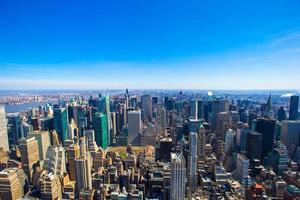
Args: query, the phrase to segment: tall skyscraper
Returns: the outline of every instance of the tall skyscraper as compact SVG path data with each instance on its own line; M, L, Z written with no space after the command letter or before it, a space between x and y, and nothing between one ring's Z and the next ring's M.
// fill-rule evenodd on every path
M21 155L21 160L23 167L23 169L28 178L29 182L33 181L32 180L32 176L34 167L34 165L38 163L39 159L39 154L38 141L33 137L31 138L23 138L18 141L20 142L19 147Z
M112 141L111 142L112 136L112 123L110 107L110 97L108 96L104 96L100 101L99 108L99 112L101 112L105 114L107 118L106 120L107 122L107 132L106 130L107 136L107 144L110 145Z
M228 152L233 150L234 143L235 133L232 129L230 129L226 132L225 137L225 144L224 153L226 154Z
M283 144L285 144L290 154L291 156L293 152L293 147L296 146L296 147L299 146L300 132L300 120L293 121L287 120L286 121L282 121L281 130L281 135L280 139Z
M92 187L92 178L91 174L92 164L92 159L90 154L87 150L86 152L86 147L84 138L82 138L81 137L79 147L80 145L80 155L79 157L75 159L76 179L77 189L77 193L78 193L83 189L91 189Z
M197 116L199 119L203 119L204 117L204 106L205 102L201 100L198 100L197 103L198 112L197 110Z
M197 151L198 157L198 169L204 169L205 165L205 154L206 138L206 132L204 127L201 123L199 130L198 137L198 141L197 145L198 149Z
M99 112L95 112L93 118L93 128L95 132L95 138L97 145L103 147L101 148L106 149L108 146L108 138L107 130L108 132L107 125L107 115Z
M217 117L218 113L223 112L229 112L229 101L225 100L215 100L211 102L211 124L214 129L217 125Z
M223 140L226 138L224 137L227 130L230 128L231 124L231 120L230 113L228 112L221 112L217 114L217 136Z
M72 146L67 147L67 157L68 167L69 177L71 181L76 181L76 172L75 159L79 157L80 153L79 149L79 145L76 143L74 144L70 145Z
M152 105L151 96L149 95L142 95L141 98L141 108L143 112L143 120L144 120L148 119L146 120L152 121Z
M250 180L249 173L249 159L247 159L244 155L240 154L237 154L236 168L233 174L233 177L238 180L241 184L245 186L249 185Z
M128 111L128 144L136 145L140 145L140 135L142 126L141 117L141 111L139 110L131 110L133 111Z
M68 138L68 113L66 108L55 108L54 111L54 127L56 131L58 134L59 138L62 143Z
M24 194L25 175L22 169L14 168L7 168L0 172L0 199L5 200L16 200L21 198L25 195Z
M236 143L239 148L240 152L246 152L247 140L248 136L250 133L250 129L246 128L238 128L237 130L236 139Z
M286 114L285 109L281 106L278 111L277 116L278 121L281 121L286 120Z
M292 97L291 95L290 102L289 118L289 120L296 120L298 118L298 114L299 100L299 96L297 96L293 95Z
M190 117L193 119L198 119L198 101L194 99L193 98L190 102Z
M178 155L174 153L171 153L171 170L170 189L170 200L184 200L185 196L185 185L186 171L186 167L185 160L183 154L180 154Z
M197 178L198 180L197 171L197 166L198 162L197 160L198 156L197 151L198 136L196 132L190 132L189 135L189 149L188 166L188 178L189 186L192 187L196 187L197 185Z
M9 145L17 145L18 143L18 139L22 138L22 133L21 129L22 121L20 115L16 113L11 113L7 115L7 121L8 131Z
M257 159L261 160L262 158L262 145L263 137L261 133L254 131L253 131L249 133L247 139L247 144L246 148L247 156L249 159Z
M0 143L0 147L2 147L5 151L9 151L8 133L7 130L7 122L5 112L5 107L1 105L0 106L0 139L1 137Z
M50 139L49 132L47 131L36 131L29 134L29 137L34 137L38 142L39 154L39 158L40 160L44 160L46 157L47 150L50 145Z
M275 133L275 127L276 121L272 119L264 118L258 118L256 122L256 131L262 134L263 138L262 143L262 158L263 158L273 149L273 145L275 138L274 139Z
M167 120L166 122L167 118L166 113L166 109L162 107L160 110L160 125L161 133L164 134L165 134L166 130L166 126Z
M84 131L85 139L88 151L92 154L98 151L98 147L95 140L95 134L94 130L86 130Z

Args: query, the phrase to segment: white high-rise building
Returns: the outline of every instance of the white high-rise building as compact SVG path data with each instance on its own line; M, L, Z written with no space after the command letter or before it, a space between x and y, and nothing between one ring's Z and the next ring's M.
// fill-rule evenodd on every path
M204 169L205 165L205 154L206 138L206 131L203 125L201 124L199 129L198 138L198 142L197 146L198 150L197 149L198 159L198 168L200 169Z
M5 151L9 151L8 135L7 130L7 122L5 112L5 107L1 105L0 106L0 139L1 137L0 144L0 148L2 147Z
M190 132L189 137L189 149L188 166L188 179L189 185L190 187L194 187L197 186L197 157L198 159L197 150L198 137L197 133L193 132Z
M128 144L136 145L140 145L140 136L142 128L141 115L141 111L139 110L131 110L133 111L128 111L127 118L128 116Z
M62 146L58 146L56 147L49 147L46 154L46 158L44 161L44 163L43 168L50 173L53 173L54 175L61 176L66 172L66 165L65 150Z
M88 151L92 153L94 153L98 151L98 147L95 140L95 134L94 130L86 130L84 131L85 139Z
M185 160L183 154L180 154L178 155L174 153L171 153L171 170L170 189L170 200L184 200L185 196L185 187L186 169Z
M229 151L233 149L234 143L235 132L232 129L228 129L228 130L225 135L225 147L224 152L225 154Z
M76 179L77 188L77 192L79 192L83 189L92 189L92 177L91 173L92 165L92 159L89 151L86 151L86 147L84 138L81 138L80 143L80 155L79 157L75 159Z
M197 100L193 99L192 99L190 103L190 118L194 119L198 119L198 104Z

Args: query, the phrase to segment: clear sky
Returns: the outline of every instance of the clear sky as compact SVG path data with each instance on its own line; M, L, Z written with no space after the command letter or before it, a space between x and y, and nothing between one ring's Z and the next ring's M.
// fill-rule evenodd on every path
M36 89L59 88L63 89L108 88L157 88L196 89L300 89L300 0L253 0L249 1L233 0L184 0L119 0L96 1L52 0L28 0L24 1L6 0L0 0L0 89Z

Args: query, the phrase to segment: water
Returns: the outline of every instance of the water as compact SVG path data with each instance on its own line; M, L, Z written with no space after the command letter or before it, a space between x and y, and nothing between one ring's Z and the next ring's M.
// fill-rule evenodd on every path
M54 101L46 101L44 102L30 102L22 104L17 104L5 105L5 109L6 113L13 113L17 112L26 111L33 108L37 108L41 105L42 106L44 106L49 103L52 104L56 102Z

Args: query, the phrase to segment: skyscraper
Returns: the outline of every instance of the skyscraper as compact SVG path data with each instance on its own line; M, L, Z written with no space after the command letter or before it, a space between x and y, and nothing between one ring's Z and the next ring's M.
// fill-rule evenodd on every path
M197 164L198 164L197 160L198 156L197 151L197 147L198 137L197 133L194 132L190 132L189 135L189 149L188 166L188 178L189 186L192 187L196 187L197 185Z
M40 178L41 185L40 186L41 198L45 200L62 199L62 188L61 183L59 177L51 173L43 173Z
M24 194L24 189L25 177L24 173L22 169L14 168L7 168L0 172L0 199L6 200L4 199L16 200L22 198Z
M198 169L204 169L205 165L205 154L206 138L206 132L204 127L201 123L199 130L198 137L198 141L197 145L198 149L197 151L198 157Z
M289 118L289 120L296 120L298 117L298 112L299 100L299 96L297 96L293 95L292 97L291 95L290 102Z
M105 149L108 147L108 137L107 130L108 132L107 125L107 115L99 112L95 112L93 118L93 128L95 132L95 138L97 145L101 146L104 150Z
M287 120L286 121L282 121L281 130L281 135L280 139L283 144L285 144L290 154L290 156L293 152L293 146L299 146L300 132L300 120L293 121Z
M193 119L198 119L198 101L194 99L193 98L190 102L190 117Z
M166 109L162 107L160 110L160 126L161 132L163 135L166 131L166 122L167 124L166 119L167 121L166 117L167 119L166 114Z
M186 167L185 160L183 154L180 154L178 155L174 153L171 153L171 170L170 189L170 200L184 200L185 196L185 185L186 171Z
M152 121L152 105L151 96L149 95L142 95L141 98L141 108L143 112L143 120L144 120L148 119L146 120Z
M226 154L228 152L233 150L234 140L235 136L235 132L231 129L230 129L226 132L225 137L225 146L224 153Z
M107 126L107 132L106 130L107 136L106 135L107 140L107 145L109 145L113 142L111 141L112 137L112 123L111 119L110 104L110 97L108 96L104 96L100 101L99 108L98 108L100 112L104 113L105 114L107 119L106 120L107 124L106 128Z
M81 138L80 141L80 156L77 158L75 160L76 176L77 192L78 193L83 189L91 189L92 187L92 177L91 173L92 165L92 159L89 152L87 151L86 150L85 142L84 138Z
M140 145L140 135L142 126L141 121L141 111L139 110L131 110L133 111L128 111L128 144L136 145Z
M21 155L21 161L23 165L23 169L28 178L29 182L33 181L32 180L32 176L34 167L34 165L38 163L39 159L39 154L38 141L33 137L31 138L23 138L18 141L20 142L19 147Z
M18 139L22 138L22 133L21 129L22 121L20 115L16 113L11 113L7 115L7 121L8 131L9 145L17 145L18 143Z
M54 175L61 176L66 172L66 163L65 154L65 150L62 146L58 146L56 147L49 147L47 151L46 158L44 162L43 168L50 173L53 173Z
M75 164L75 159L79 157L80 153L78 144L76 143L74 144L70 145L72 146L67 147L67 157L68 167L69 177L71 181L76 181L76 173L75 175L76 171Z
M275 131L275 127L276 121L272 119L264 118L258 118L256 124L256 131L262 134L263 138L262 143L262 158L264 158L273 148L274 139Z
M262 156L262 144L263 138L262 134L259 133L255 131L253 131L249 133L247 139L247 144L246 148L247 156L249 159L257 159L261 160Z
M29 137L34 137L38 142L39 154L39 158L40 160L44 160L46 158L46 154L47 150L50 145L50 139L49 132L47 131L36 131L29 134Z
M4 106L0 105L0 139L1 137L0 143L0 147L2 147L5 151L9 151L8 132L7 134L7 123L5 114L5 110Z
M54 111L54 127L58 135L61 142L64 143L64 142L68 137L68 113L66 108L55 108Z
M278 121L281 121L286 120L286 114L285 109L281 106L278 111L277 116Z
M228 112L221 112L217 114L217 136L222 139L224 140L226 138L224 138L226 131L230 128L231 124L231 120L230 113Z
M215 128L217 124L217 117L218 113L223 112L229 112L229 101L225 100L214 100L213 102L212 100L211 107L211 124L213 128Z

